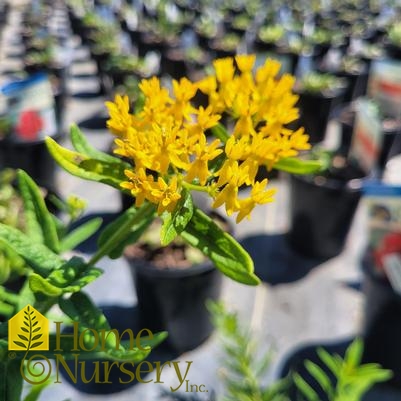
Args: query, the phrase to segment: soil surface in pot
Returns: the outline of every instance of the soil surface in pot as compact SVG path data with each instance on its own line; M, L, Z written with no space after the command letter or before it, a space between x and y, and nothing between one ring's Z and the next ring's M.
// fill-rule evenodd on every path
M187 269L194 265L205 262L207 259L200 251L187 245L183 240L179 238L167 246L160 246L160 223L156 222L145 235L143 240L129 246L125 249L124 253L127 258L133 260L145 260L152 266L158 269ZM231 228L227 221L215 212L210 212L209 215L214 221L223 231L230 232Z
M189 247L184 244L174 244L164 247L154 247L148 243L139 243L127 247L124 255L130 259L144 260L149 262L154 267L162 269L183 269L190 268L195 263L200 263L204 259L201 254L194 257L188 256Z

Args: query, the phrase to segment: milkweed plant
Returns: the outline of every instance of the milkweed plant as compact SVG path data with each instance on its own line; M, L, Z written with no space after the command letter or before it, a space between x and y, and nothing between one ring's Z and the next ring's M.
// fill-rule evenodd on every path
M255 68L256 55L239 55L234 58L217 59L213 63L213 71L196 83L184 78L172 81L171 89L163 86L157 77L142 80L139 85L140 95L132 111L128 97L117 95L113 102L105 102L111 116L106 124L114 137L116 157L93 149L75 126L71 130L71 141L75 151L64 148L48 137L47 146L56 161L67 171L82 178L108 184L134 197L133 206L116 222L111 235L94 257L94 261L105 255L118 256L125 245L138 239L158 215L162 219L161 244L168 245L178 234L190 245L199 249L226 275L239 282L252 285L258 284L259 280L254 273L252 260L243 248L193 203L192 193L196 191L204 193L211 198L213 208L224 207L228 216L235 215L237 224L251 216L254 207L274 201L275 189L270 187L267 177L259 182L256 177L260 167L283 170L294 173L314 172L323 166L319 160L301 160L297 155L311 147L303 128L293 130L289 125L300 117L296 104L299 97L292 92L295 78L288 74L279 75L280 62L268 58L260 67ZM197 106L199 92L208 98L206 106ZM247 196L240 196L239 187L249 188Z
M34 366L39 367L42 385L35 385L23 399L23 378L26 373L38 378L38 372L30 370L32 365L26 362L37 357L28 347L23 358L18 351L13 359L9 357L8 319L28 305L47 317L57 306L63 320L79 322L85 348L91 350L87 358L140 362L168 335L164 331L141 339L142 348L134 347L110 335L104 349L97 346L91 331L113 332L106 317L83 290L103 273L96 265L102 257L119 258L128 244L136 242L156 218L161 218L161 245L166 246L178 236L208 257L222 273L239 282L256 286L260 281L255 274L252 259L237 241L194 204L192 194L197 190L210 196L214 208L223 207L228 215L235 215L238 223L251 216L254 207L273 201L275 192L266 179L256 180L258 169L263 166L269 170L274 168L294 173L310 173L323 168L322 160L301 160L299 153L310 148L308 137L302 128L294 130L288 125L298 119L297 96L292 93L294 78L289 75L279 75L280 65L277 61L269 60L255 70L255 55L242 55L237 57L215 60L213 72L200 81L192 82L186 78L172 82L172 88L163 87L156 77L140 81L140 95L132 111L128 97L116 96L114 102L106 102L110 115L107 125L115 139L114 156L93 148L75 124L71 127L70 136L73 150L61 146L50 137L46 139L48 150L61 167L75 176L114 187L133 197L132 206L103 228L100 218L78 224L77 220L84 205L75 198L66 203L54 202L70 215L67 223L50 211L38 186L23 170L18 172L18 187L23 205L23 226L19 227L0 222L0 245L3 261L6 257L14 268L13 275L21 275L21 288L16 292L7 287L7 274L0 283L0 370L4 373L0 385L0 398L10 401L37 399L44 386L53 381L43 362L35 361ZM88 259L70 252L98 230L97 251ZM40 357L52 359L58 333L49 333L50 351L41 351ZM64 360L73 357L71 341L61 340ZM207 96L206 106L195 106L199 93ZM240 196L239 187L248 187L248 195Z

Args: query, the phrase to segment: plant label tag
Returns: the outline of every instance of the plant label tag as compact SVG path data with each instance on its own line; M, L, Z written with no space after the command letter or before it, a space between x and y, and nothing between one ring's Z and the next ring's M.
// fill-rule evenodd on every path
M396 253L385 256L383 260L384 264L384 268L391 285L395 292L401 295L401 255Z
M19 142L30 142L39 140L43 140L46 136L54 136L57 132L54 97L49 77L43 73L37 73L23 80L15 81L7 84L1 88L2 93L6 96L9 110L9 115L12 122L14 134L13 140Z
M401 116L401 62L396 60L382 60L378 61L375 61L372 66L368 86L368 96L375 100L378 104L381 110L385 111L386 116L396 118Z
M378 109L375 103L368 99L362 98L357 101L356 108L355 124L349 158L355 159L366 172L370 172L375 166L378 159L382 144L382 132Z

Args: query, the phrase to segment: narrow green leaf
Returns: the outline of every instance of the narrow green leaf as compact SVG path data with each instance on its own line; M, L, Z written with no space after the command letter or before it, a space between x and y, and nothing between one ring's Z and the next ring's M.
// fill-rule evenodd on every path
M325 163L321 160L303 160L296 158L283 158L274 164L273 169L279 170L294 174L312 174L324 170L326 167Z
M335 377L338 377L340 373L341 367L341 363L339 364L332 355L330 355L327 351L322 348L317 348L317 353L319 357L326 366L328 367Z
M118 162L107 162L90 158L84 154L72 151L61 146L51 138L47 137L45 141L50 153L59 165L68 172L76 176L87 180L99 182L109 185L120 190L120 183L126 180L124 170L130 166L117 158Z
M161 244L164 246L168 245L171 242L183 231L192 217L193 213L193 201L190 192L184 189L181 193L181 198L176 207L173 213L164 213L162 216L163 220L163 224L161 230Z
M306 362L305 360L305 366L308 371L314 378L319 384L325 392L329 397L330 398L333 392L333 387L330 379L324 371L316 364L311 361L307 360Z
M85 155L93 159L100 160L106 162L113 163L117 163L121 160L108 154L100 151L94 148L93 147L79 129L77 125L72 124L70 128L70 136L71 142L73 146L76 151Z
M296 372L293 376L294 382L296 385L299 391L306 397L308 401L319 401L319 397L318 395L306 381L297 373Z
M42 195L39 188L28 174L22 170L18 170L18 182L20 191L24 205L24 213L26 225L26 234L30 237L32 241L44 244L53 251L57 253L59 252L59 243L56 226L53 218L46 206Z
M87 239L97 231L100 227L103 221L102 218L94 218L80 226L66 235L62 240L60 245L61 251L65 252L64 251L73 249Z
M353 367L360 365L364 348L362 339L358 338L357 337L347 349L344 359L344 361L348 366Z
M222 230L213 220L195 206L192 218L188 223L185 229L181 234L182 238L189 244L197 248L213 261L216 266L221 272L234 280L244 284L252 285L256 285L260 283L259 279L254 273L253 261L249 255L235 239L230 235Z
M125 248L128 244L133 243L137 240L151 223L153 221L155 212L155 206L145 202L141 207L137 208L134 206L128 209L102 231L99 237L98 244L99 249L98 254L107 255L112 258L116 258L120 257Z
M44 245L39 243L32 242L31 238L18 230L14 228L0 223L0 239L6 242L18 255L22 257L33 270L43 276L47 276L51 271L59 267L63 262L63 260Z

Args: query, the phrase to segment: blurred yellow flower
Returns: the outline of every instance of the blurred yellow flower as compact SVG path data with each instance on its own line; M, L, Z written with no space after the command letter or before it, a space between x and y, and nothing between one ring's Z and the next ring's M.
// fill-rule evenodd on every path
M258 169L263 166L270 170L281 158L297 156L299 152L311 148L303 128L293 131L288 125L300 116L296 105L298 98L292 91L294 78L287 74L280 76L280 63L269 59L261 66L255 67L256 55L240 55L233 58L218 59L213 62L214 72L197 82L192 82L188 79L173 80L171 90L162 87L158 78L142 80L139 87L144 97L144 108L136 114L130 114L128 97L117 96L114 102L106 102L110 112L108 126L115 135L116 153L132 160L132 171L126 171L127 181L120 184L135 196L137 206L146 201L156 204L158 213L173 212L184 188L206 192L214 199L213 207L224 206L228 216L236 212L238 222L251 215L253 208L257 205L271 202L275 191L267 188L268 180L256 181ZM194 107L193 100L198 90L208 96L208 107ZM224 114L232 119L231 133L218 126ZM208 141L206 135L215 129L225 133L217 139ZM240 186L250 187L250 196L244 199L238 196Z

